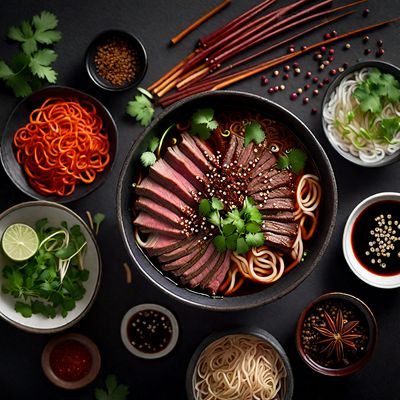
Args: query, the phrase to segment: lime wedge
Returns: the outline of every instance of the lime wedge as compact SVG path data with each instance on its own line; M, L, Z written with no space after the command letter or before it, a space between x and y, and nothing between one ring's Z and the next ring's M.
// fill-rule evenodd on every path
M25 224L20 223L16 223L9 226L5 231L2 238L2 247L6 255L11 259L15 261L23 261L28 259L34 255L38 249L39 244L39 240L36 231L31 227Z

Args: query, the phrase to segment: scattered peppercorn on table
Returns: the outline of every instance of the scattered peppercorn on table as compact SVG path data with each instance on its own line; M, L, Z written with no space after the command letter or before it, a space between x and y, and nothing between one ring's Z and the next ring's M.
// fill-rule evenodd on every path
M55 386L44 375L40 363L41 352L53 335L25 333L0 318L0 398L13 400L26 399L70 399L89 400L95 398L95 388L104 388L107 375L116 375L118 382L129 386L130 398L137 400L152 399L186 399L185 376L188 362L199 343L209 334L240 325L258 326L272 333L280 342L288 355L294 374L294 398L311 400L396 399L399 395L400 386L397 374L400 356L399 291L374 288L365 284L352 273L342 254L341 241L345 221L354 208L362 199L379 192L400 191L400 171L397 164L375 169L367 169L351 164L334 151L324 135L321 124L321 103L327 87L334 77L359 60L379 59L400 66L398 46L400 23L394 23L333 42L303 55L301 49L356 29L400 16L400 0L373 0L353 7L354 13L276 47L255 61L259 63L300 52L298 56L225 87L257 94L280 104L300 118L313 132L326 151L335 172L339 195L339 210L332 239L321 261L312 275L293 291L281 299L260 308L230 313L205 311L193 308L167 296L140 274L126 252L118 227L115 212L115 196L118 177L127 153L144 128L124 112L137 93L135 88L113 93L102 90L91 81L84 68L85 53L92 40L102 32L114 28L129 32L141 40L148 55L148 68L140 86L146 89L192 52L199 38L206 36L261 1L251 0L233 0L231 5L201 25L173 47L169 40L219 4L221 0L199 1L192 0L146 1L113 1L79 2L25 0L17 5L10 0L3 0L0 14L0 59L9 61L18 51L5 40L8 28L45 10L56 14L62 37L53 47L58 57L52 66L57 73L57 84L71 86L88 93L103 102L115 119L119 130L117 159L113 170L102 187L69 206L85 219L87 211L104 213L106 218L97 237L103 260L102 282L96 301L87 315L68 331L86 335L96 343L101 353L101 370L95 381L84 388L72 392ZM370 362L355 375L343 379L323 377L312 371L303 363L296 351L295 340L295 326L301 311L317 296L329 291L343 291L359 297L370 306L378 322L378 344ZM122 343L120 332L122 318L131 307L143 303L161 304L175 314L179 327L179 337L175 348L165 357L147 361L130 353ZM95 62L98 75L117 87L135 79L136 54L126 41L112 38L98 46ZM0 211L27 199L12 183L1 168ZM3 127L18 101L4 82L0 82L0 123ZM253 50L261 50L276 43L282 37L270 39ZM278 0L270 9L289 4L288 0ZM310 25L294 27L290 35L307 29ZM339 7L346 2L334 0L331 7ZM0 64L0 78L5 75L4 65ZM157 107L155 117L163 111ZM127 269L131 277L131 284L127 278ZM176 93L172 89L166 96Z

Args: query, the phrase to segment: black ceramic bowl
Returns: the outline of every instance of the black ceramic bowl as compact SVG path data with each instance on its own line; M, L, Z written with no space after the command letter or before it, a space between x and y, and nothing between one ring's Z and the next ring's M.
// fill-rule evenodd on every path
M125 31L114 29L101 32L90 44L85 55L85 64L88 75L95 84L101 88L108 91L115 91L117 92L127 90L138 85L145 75L147 68L147 53L141 41L135 36ZM98 47L113 39L123 41L127 43L137 55L136 73L134 79L121 86L117 86L105 79L98 73L95 62Z
M294 379L292 369L288 358L283 348L277 339L268 332L257 327L246 327L233 328L219 333L214 333L207 337L199 344L191 358L188 365L186 375L186 391L188 400L195 400L194 387L194 375L198 360L204 350L211 344L219 339L221 339L226 336L235 335L248 335L253 336L258 339L261 339L271 346L279 355L286 370L287 375L285 381L285 395L283 398L279 397L280 400L289 400L293 397L294 383Z
M351 66L342 73L337 76L330 84L323 98L322 105L322 109L324 109L326 104L328 103L333 93L342 80L355 72L365 68L378 68L382 73L391 74L400 82L400 68L392 64L377 60L368 60L366 61L362 61ZM379 167L387 165L400 160L400 149L391 155L387 155L380 161L372 163L368 163L362 160L358 157L350 153L345 151L341 148L338 145L327 130L326 124L323 114L321 118L323 129L328 140L334 149L343 157L347 160L355 164L365 167Z
M33 93L21 101L15 108L11 114L7 122L1 138L1 147L0 151L1 159L4 169L14 184L25 194L35 199L52 201L60 203L66 203L74 201L87 195L99 187L106 179L112 168L117 150L117 127L110 113L102 103L93 97L87 94L73 88L60 86L48 86ZM77 185L75 190L71 195L67 196L50 195L46 196L38 193L30 186L23 168L18 163L15 156L15 150L13 144L13 138L16 131L21 127L25 126L29 120L30 113L50 97L71 98L92 103L95 107L99 116L102 119L103 125L108 134L110 143L110 162L101 173L98 174L93 182L89 184L85 184L81 183Z
M120 175L117 191L118 220L123 239L131 257L143 274L154 284L169 295L188 304L211 310L228 311L251 308L277 300L291 291L310 275L327 247L335 222L337 207L337 192L335 178L329 161L324 151L310 130L295 116L283 107L256 95L232 91L219 91L199 94L180 102L168 109L157 118L153 122L140 136L129 152ZM134 238L134 229L131 210L133 191L132 184L140 164L139 157L147 148L151 135L159 135L179 119L186 115L191 116L198 108L221 108L221 105L228 107L236 107L262 113L277 121L283 122L298 138L307 150L315 165L316 172L319 176L322 189L322 201L320 205L320 222L316 233L308 243L308 254L301 266L296 268L273 284L254 293L233 297L215 298L192 291L179 286L160 272L137 244Z

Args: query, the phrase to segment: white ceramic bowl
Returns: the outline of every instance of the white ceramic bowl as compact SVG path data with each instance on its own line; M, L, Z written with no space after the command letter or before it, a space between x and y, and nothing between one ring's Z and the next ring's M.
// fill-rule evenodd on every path
M14 308L17 299L10 295L0 292L0 316L13 325L19 328L30 332L39 333L52 333L61 331L70 327L81 319L88 311L93 303L97 293L101 276L101 260L99 250L94 235L87 225L78 215L68 208L62 205L56 203L45 201L31 201L16 205L4 211L0 216L0 239L6 228L13 223L24 223L33 227L38 219L47 218L50 225L57 226L63 221L66 221L69 227L76 224L80 225L82 231L87 241L86 251L84 257L84 262L85 268L89 270L89 278L84 284L86 291L83 298L76 302L76 306L73 310L69 311L65 318L59 315L52 319L39 314L34 314L29 318L25 318L21 314L16 312ZM0 270L1 272L7 260L2 251L0 251ZM0 287L5 279L0 272Z
M177 342L179 334L179 327L177 321L175 317L169 310L162 306L157 304L140 304L135 306L128 310L122 320L120 332L122 341L128 351L138 357L148 359L155 359L160 358L165 356L171 352L175 346ZM131 344L127 334L129 321L133 316L139 312L146 310L152 310L157 311L167 316L171 322L172 328L172 334L171 339L167 346L161 351L155 353L151 353L143 352L138 349Z
M394 192L381 192L373 195L365 199L357 205L348 218L344 229L342 245L345 258L350 268L358 278L359 278L370 285L380 288L388 289L400 287L400 273L392 276L384 276L373 273L369 271L360 263L356 257L352 247L351 238L353 226L359 215L369 206L377 202L388 200L396 201L400 203L400 193Z

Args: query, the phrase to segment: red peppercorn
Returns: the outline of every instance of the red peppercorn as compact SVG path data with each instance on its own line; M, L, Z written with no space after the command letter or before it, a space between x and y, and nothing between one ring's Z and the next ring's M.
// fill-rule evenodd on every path
M324 84L328 84L330 81L330 79L328 78L324 78L323 82Z
M327 40L331 38L331 36L332 38L331 33L327 33L324 35L324 39Z
M313 76L313 82L316 83L318 82L319 78L315 76L314 78Z
M297 93L292 93L290 96L290 100L295 101L298 97Z
M372 50L368 48L364 50L364 54L367 55L369 55L372 51Z
M362 15L363 17L367 17L368 16L370 12L369 8L365 8L363 11Z
M312 114L316 114L318 112L316 108L312 108L311 112Z
M329 73L331 76L335 76L337 74L337 70L336 69L332 69Z
M330 50L329 48L329 54L331 55L335 53L335 51L332 47Z
M277 85L275 86L274 87L274 92L278 92L279 90L279 86Z
M269 83L269 79L264 75L262 76L261 77L261 83L264 87L265 86Z
M316 96L319 94L318 88L317 90L316 88L313 92L313 95Z
M268 89L268 93L273 94L274 93L274 89L275 88L271 87Z
M306 84L304 87L304 90L308 90L310 88L310 84Z
M328 59L328 61L333 62L334 61L334 57L333 56L329 56Z
M367 43L369 40L369 36L365 35L362 39L363 43Z
M289 78L289 74L284 74L283 76L283 80L288 80Z
M348 68L349 64L346 62L345 63L344 62L342 66L344 69Z
M308 97L304 97L306 98L303 98L303 104L307 104L309 102L309 98Z
M336 30L333 30L331 33L332 37L336 37L338 34Z
M322 53L326 51L328 49L324 46L322 46L321 45L320 50Z
M318 86L318 88L322 89L324 87L324 83L323 82L319 82L317 86Z
M294 53L295 52L295 48L293 47L289 47L288 52L290 53Z
M293 68L298 68L299 67L299 63L298 62L294 62L293 64Z
M380 47L384 46L383 45L383 41L382 40L378 40L377 42L377 46Z
M303 45L303 47L302 45L300 49L302 50L306 50L307 48L307 46Z
M310 78L312 76L312 72L310 71L308 71L305 76L306 78Z
M384 50L385 49L381 48L376 52L376 57L380 57L384 55Z
M289 71L290 70L290 66L289 65L285 65L284 67L284 71Z

